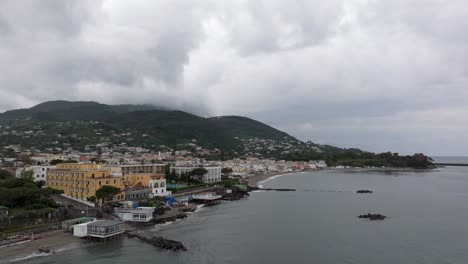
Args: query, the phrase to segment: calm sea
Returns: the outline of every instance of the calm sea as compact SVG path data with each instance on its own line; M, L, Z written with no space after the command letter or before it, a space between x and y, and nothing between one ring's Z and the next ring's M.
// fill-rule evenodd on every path
M298 192L253 192L250 198L236 202L227 202L215 207L205 208L185 220L173 224L155 228L153 233L184 242L189 252L179 253L163 252L135 240L128 239L104 245L93 245L62 251L52 256L31 258L17 263L39 264L110 263L264 263L274 264L295 263L393 263L457 263L468 264L468 167L450 167L428 172L405 172L329 171L289 175L263 183L264 187L296 188ZM389 218L382 222L373 222L357 219L357 215L370 212L385 214ZM374 194L355 194L357 189L372 189Z

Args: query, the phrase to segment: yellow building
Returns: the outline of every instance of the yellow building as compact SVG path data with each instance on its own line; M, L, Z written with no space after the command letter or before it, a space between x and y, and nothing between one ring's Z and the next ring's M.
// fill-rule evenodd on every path
M142 173L128 173L130 174L126 174L123 176L124 180L124 184L129 187L142 186L146 186L146 187L150 185L150 181L155 180L160 180L165 178L166 177L162 174Z
M46 181L46 186L54 189L63 190L65 195L74 198L83 200L96 195L96 191L103 186L107 185L119 188L123 191L124 187L122 178L118 177L111 177L111 171L98 164L61 163L63 164L57 164L56 169L50 170ZM125 196L123 192L114 197L115 202L116 201L124 200Z

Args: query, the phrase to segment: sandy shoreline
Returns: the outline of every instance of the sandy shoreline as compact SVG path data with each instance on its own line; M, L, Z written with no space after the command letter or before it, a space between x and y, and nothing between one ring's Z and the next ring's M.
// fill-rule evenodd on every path
M32 257L47 256L47 254L41 253L38 252L38 248L42 246L46 246L51 248L58 252L73 248L82 246L82 244L86 242L78 238L74 237L70 233L66 233L62 230L46 232L37 235L43 238L37 240L31 241L27 241L7 246L1 247L0 250L0 263L5 263L14 262Z
M258 174L247 179L248 185L252 186L256 186L260 185L264 182L273 178L280 177L278 176L283 176L312 172L317 172L317 170L307 170L303 171L283 172L266 173L262 174Z

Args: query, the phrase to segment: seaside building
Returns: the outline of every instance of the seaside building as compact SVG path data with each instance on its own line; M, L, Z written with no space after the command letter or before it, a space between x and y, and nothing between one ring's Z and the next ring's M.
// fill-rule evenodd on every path
M156 207L139 207L137 208L115 208L114 211L119 218L119 219L123 221L140 222L148 222L152 220L154 218L153 215L155 208Z
M201 166L209 172L202 176L202 182L205 183L213 183L220 182L221 180L221 174L222 168L219 166ZM193 170L198 168L200 167L183 166L185 167L179 166L175 166L177 167L171 167L171 171L174 170L175 174L180 177L182 173L189 173Z
M106 220L102 220L100 221L90 222L87 226L88 236L100 238L107 238L121 234L123 234L125 231L123 224L124 223L120 221Z
M47 179L47 175L49 170L54 169L57 167L55 166L29 166L25 167L21 167L16 170L16 177L19 178L21 177L23 172L28 171L32 171L33 173L33 179L35 182L42 181L46 181Z
M65 196L81 200L87 200L87 198L95 196L98 189L105 185L111 186L119 188L123 191L124 189L122 178L118 177L112 177L110 170L105 169L102 165L98 164L63 163L57 165L56 169L49 170L46 182L46 186L55 189L62 190ZM123 200L125 196L123 192L122 192L114 197L114 201L119 201Z
M106 220L98 220L94 221L80 224L73 226L73 235L79 237L89 237L93 238L106 239L118 237L121 237L125 231L122 221Z
M79 217L81 218L77 218L68 220L62 222L62 228L66 230L70 231L74 228L72 227L75 226L79 224L88 223L96 220L95 218L91 217Z
M192 200L199 203L206 204L215 204L219 203L219 202L222 197L221 195L217 195L216 193L212 192L201 192L203 193L193 194L192 196Z

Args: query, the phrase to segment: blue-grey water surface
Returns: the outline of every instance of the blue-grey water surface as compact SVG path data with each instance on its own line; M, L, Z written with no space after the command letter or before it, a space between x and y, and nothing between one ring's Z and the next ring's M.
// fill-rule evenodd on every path
M468 167L450 167L427 172L410 172L324 171L283 176L264 183L264 187L296 188L298 192L255 192L247 199L235 202L227 202L215 207L204 208L187 219L164 227L155 232L168 238L182 241L189 248L187 252L177 253L163 252L136 240L127 239L104 245L94 245L63 251L51 256L32 258L18 262L31 264L46 263L85 263L89 264L122 263L264 263L274 264L295 263L413 263L468 263ZM381 222L373 222L357 219L357 215L370 212L386 214L389 218ZM372 189L374 194L355 194L357 189Z

